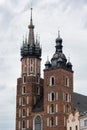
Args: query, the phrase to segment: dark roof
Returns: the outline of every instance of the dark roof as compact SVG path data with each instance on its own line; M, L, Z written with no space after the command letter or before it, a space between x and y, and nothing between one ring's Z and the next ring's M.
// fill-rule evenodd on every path
M80 94L74 92L73 95L73 101L74 109L78 109L80 113L81 112L87 111L87 96Z
M33 108L33 112L38 112L43 111L43 96L40 100L40 102L39 100Z
M83 112L87 111L87 96L80 94L79 94L75 92L73 94L73 103L74 109L73 107L74 110L78 109L80 113L84 113ZM43 107L44 104L43 97L40 99L40 102L39 100L33 108L33 112L39 112L44 110Z

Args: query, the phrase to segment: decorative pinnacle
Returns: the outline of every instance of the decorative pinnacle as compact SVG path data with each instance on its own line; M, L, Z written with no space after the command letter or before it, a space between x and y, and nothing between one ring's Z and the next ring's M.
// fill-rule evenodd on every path
M27 32L25 38L25 42L27 45Z
M70 55L68 58L68 62L70 62Z
M49 61L49 56L47 56L47 61Z
M31 6L31 21L32 19L32 12L33 8Z
M24 34L23 36L23 45L24 43Z
M60 30L58 30L58 38L60 38Z
M34 28L32 17L32 12L33 8L31 6L30 10L31 8L31 13L30 24L28 27L29 28Z

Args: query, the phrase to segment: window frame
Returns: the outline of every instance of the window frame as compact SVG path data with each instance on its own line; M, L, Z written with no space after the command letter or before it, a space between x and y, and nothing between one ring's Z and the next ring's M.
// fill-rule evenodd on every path
M50 78L50 86L55 86L55 78L56 77L52 76Z
M65 78L65 86L69 87L70 82L69 81L69 77L67 75Z

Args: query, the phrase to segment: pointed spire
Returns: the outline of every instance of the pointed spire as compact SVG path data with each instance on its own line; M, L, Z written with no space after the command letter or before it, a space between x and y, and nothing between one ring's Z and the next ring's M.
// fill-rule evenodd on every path
M34 36L34 29L33 31L34 28L32 16L32 10L33 8L31 6L31 12L30 25L28 26L29 30L29 31L28 44L30 44L32 47L35 43Z
M47 61L49 61L49 56L47 56Z
M60 30L58 30L58 38L60 38Z
M27 34L26 32L25 40L25 44L27 44Z
M23 46L24 44L24 34L23 36Z

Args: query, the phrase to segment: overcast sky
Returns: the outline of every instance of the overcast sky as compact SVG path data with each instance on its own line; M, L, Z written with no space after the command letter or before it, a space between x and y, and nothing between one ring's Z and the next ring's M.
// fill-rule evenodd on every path
M74 75L74 91L82 94L87 95L87 0L34 0L32 1L33 7L33 22L35 26L35 33L36 35L37 31L40 36L40 40L42 48L42 77L43 75L43 71L47 56L49 56L50 60L55 51L55 40L57 37L58 33L58 29L59 29L61 33L61 37L63 38L63 51L67 58L70 57L70 61L71 61L73 65ZM29 0L0 0L0 130L15 130L15 111L16 105L15 107L16 101L16 86L17 78L20 77L21 72L20 55L20 48L22 44L23 39L23 35L27 35L25 34L29 32L27 27L29 23L30 17L30 5L31 1Z

